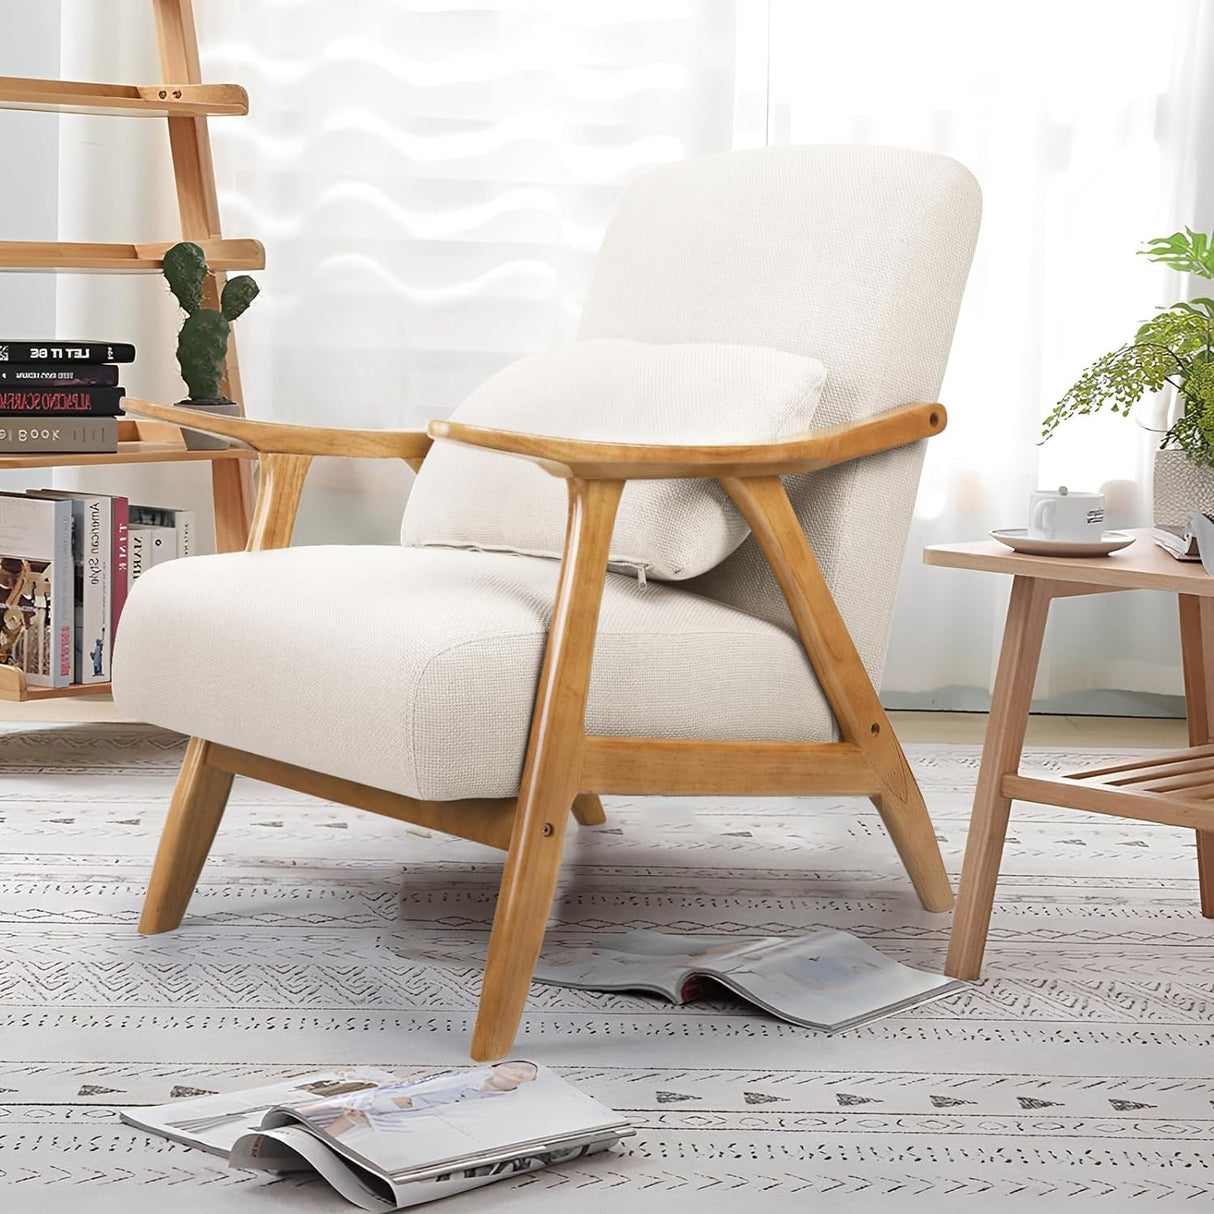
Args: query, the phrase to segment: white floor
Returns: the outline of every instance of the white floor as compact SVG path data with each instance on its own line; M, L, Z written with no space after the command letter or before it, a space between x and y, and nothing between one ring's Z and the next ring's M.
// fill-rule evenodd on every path
M780 1024L728 1002L675 1009L648 999L535 988L517 1051L550 1064L635 1120L639 1133L622 1153L454 1199L443 1209L616 1211L833 1211L1050 1210L1201 1209L1214 1195L1209 1146L1214 1119L1210 1056L1214 926L1198 916L1191 836L1166 828L1034 807L1016 808L984 981L959 997L831 1039ZM134 932L140 898L180 752L176 738L136 727L89 725L0 735L0 918L0 1209L7 1213L348 1210L321 1186L252 1181L219 1161L122 1127L114 1108L167 1099L174 1085L217 1091L320 1065L365 1062L405 1071L464 1061L498 868L496 852L242 781L184 928L146 939ZM575 939L635 926L759 935L843 926L905 962L940 967L949 920L920 910L867 800L612 800L605 827L574 832L552 940ZM978 754L974 746L910 743L951 872L958 868ZM1033 751L1033 766L1072 765L1073 745Z

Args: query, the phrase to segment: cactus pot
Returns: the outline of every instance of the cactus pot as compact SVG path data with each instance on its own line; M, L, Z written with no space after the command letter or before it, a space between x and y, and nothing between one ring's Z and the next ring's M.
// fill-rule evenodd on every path
M1214 514L1214 469L1193 463L1181 449L1164 449L1156 452L1154 459L1153 516L1155 524L1185 528L1189 512L1194 511L1205 514Z
M223 398L205 400L196 400L188 399L177 402L178 406L202 412L225 416L240 416L240 407L236 402ZM214 436L184 428L182 432L187 450L221 450L227 448L230 444L226 438Z

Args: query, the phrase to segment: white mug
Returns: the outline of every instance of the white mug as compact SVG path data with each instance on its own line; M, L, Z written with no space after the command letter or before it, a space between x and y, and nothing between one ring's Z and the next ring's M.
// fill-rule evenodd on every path
M1039 490L1030 494L1028 527L1028 536L1033 539L1072 542L1099 541L1104 531L1104 495L1099 493L1071 492L1064 486L1056 490Z

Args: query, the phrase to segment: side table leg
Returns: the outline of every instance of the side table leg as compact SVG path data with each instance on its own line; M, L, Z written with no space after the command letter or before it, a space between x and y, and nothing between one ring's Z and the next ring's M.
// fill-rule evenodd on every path
M950 977L973 980L979 977L1009 816L1011 801L1001 793L1003 776L1018 771L1032 694L1051 597L1049 581L1018 576L1014 580L993 692L991 709L976 790L945 971Z
M1214 741L1214 721L1211 717L1211 708L1214 704L1214 600L1203 596L1178 595L1182 657L1189 740L1194 747ZM1214 918L1214 832L1197 830L1196 835L1201 911L1204 917Z

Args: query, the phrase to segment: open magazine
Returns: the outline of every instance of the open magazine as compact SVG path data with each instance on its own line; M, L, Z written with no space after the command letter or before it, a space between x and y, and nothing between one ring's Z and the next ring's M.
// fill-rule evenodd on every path
M737 937L672 935L641 930L595 940L588 946L553 950L535 972L535 981L575 988L608 991L637 990L655 992L680 1005L707 995L717 982L773 1015L799 1025L829 1033L851 1028L957 991L967 984L896 963L849 933L828 930L797 937L775 937L739 941Z
M607 1149L634 1131L622 1117L533 1062L514 1060L404 1080L370 1068L302 1076L266 1087L120 1112L125 1123L228 1157L231 1166L280 1173L313 1169L353 1204L370 1211L390 1211L417 1205L525 1172Z

